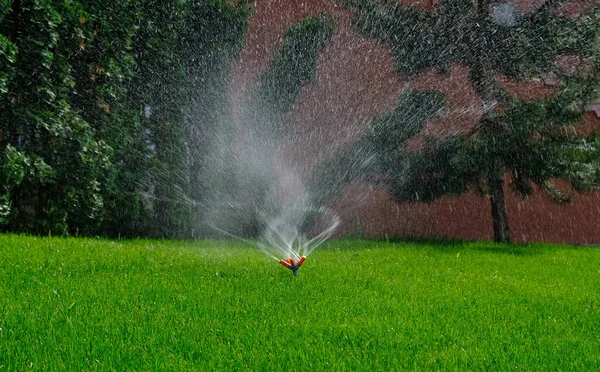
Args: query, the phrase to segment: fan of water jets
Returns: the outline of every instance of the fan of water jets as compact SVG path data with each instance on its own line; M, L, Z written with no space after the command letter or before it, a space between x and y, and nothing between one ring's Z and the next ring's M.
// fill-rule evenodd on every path
M304 259L300 259L309 255L320 245L333 235L340 222L340 218L331 210L323 206L315 206L309 193L295 172L285 168L278 171L277 180L266 195L265 199L256 206L261 227L261 231L257 241L258 248L270 257L279 261L293 271L295 276ZM215 229L226 235L254 244L253 242L242 238L232 233L233 226L225 219L214 219L210 225ZM237 214L244 213L244 209L240 209Z
M340 221L337 215L325 207L314 207L309 194L297 174L288 170L280 170L277 185L272 189L261 213L261 218L265 224L263 233L258 241L258 245L261 250L272 258L279 260L293 259L291 268L295 267L294 273L297 274L297 265L293 262L297 262L302 256L306 257L333 234Z
M277 260L291 258L297 261L303 256L306 257L316 248L329 238L331 237L340 222L339 217L330 210L324 207L316 208L312 208L309 206L297 205L291 208L286 209L274 217L269 219L265 219L266 225L264 232L258 242L258 246L264 253Z

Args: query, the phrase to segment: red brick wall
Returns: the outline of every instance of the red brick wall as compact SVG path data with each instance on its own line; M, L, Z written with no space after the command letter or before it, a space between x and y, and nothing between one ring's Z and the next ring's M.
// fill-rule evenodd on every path
M244 51L234 65L234 76L232 88L232 102L236 104L257 79L258 71L267 64L285 29L292 24L308 16L322 12L338 17L338 27L328 47L319 58L317 72L319 79L314 85L306 87L294 108L290 118L295 128L293 139L280 153L283 162L305 176L320 162L326 159L337 150L356 140L365 124L375 115L393 108L396 95L407 84L396 76L391 58L386 49L372 42L362 39L352 31L348 13L332 0L257 0ZM399 204L392 201L387 191L356 183L347 187L341 197L333 201L332 205L343 219L341 234L354 234L372 237L391 236L440 236L471 239L493 239L493 233L489 200L471 193L456 197L444 197L431 204ZM534 241L580 243L600 243L600 192L592 192L574 196L572 205L558 205L552 202L542 193L536 193L528 200L519 199L507 186L508 214L514 240L519 242ZM443 136L455 131L466 131L478 121L480 101L468 82L466 69L455 65L447 77L432 72L426 73L411 82L412 87L418 89L436 88L444 92L450 101L449 114L426 124L422 134ZM527 98L531 98L550 93L553 88L539 83L516 84L509 81L502 81L505 86ZM522 12L532 12L544 0L512 0ZM404 4L412 4L426 10L435 9L435 0L398 0ZM589 113L583 130L600 130L600 119ZM420 141L418 136L410 145L417 147Z

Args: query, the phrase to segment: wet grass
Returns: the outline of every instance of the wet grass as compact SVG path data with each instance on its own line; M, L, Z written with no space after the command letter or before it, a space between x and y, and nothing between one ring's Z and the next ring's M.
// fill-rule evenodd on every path
M119 241L28 237L0 234L0 370L446 370L600 370L600 248L538 245L496 245L489 243L384 242L353 240L329 242L311 255L297 277L252 247L232 241L215 242Z

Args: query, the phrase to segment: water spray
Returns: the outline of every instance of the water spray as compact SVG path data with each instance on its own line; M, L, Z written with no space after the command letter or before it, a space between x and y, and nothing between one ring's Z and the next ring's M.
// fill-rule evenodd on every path
M258 241L258 247L266 254L275 259L283 266L291 270L294 276L298 275L299 268L305 261L309 254L331 236L341 221L336 214L324 207L316 208L302 205L283 210L273 218L265 219L266 226L261 237Z
M299 269L309 255L319 246L332 236L340 222L340 218L331 210L323 206L314 206L310 196L294 173L289 172L283 179L279 189L274 189L261 208L257 210L258 219L264 224L261 234L256 241L247 240L215 226L210 225L216 230L228 236L245 242L252 245L256 244L261 251L287 268L291 270L294 276L298 276Z

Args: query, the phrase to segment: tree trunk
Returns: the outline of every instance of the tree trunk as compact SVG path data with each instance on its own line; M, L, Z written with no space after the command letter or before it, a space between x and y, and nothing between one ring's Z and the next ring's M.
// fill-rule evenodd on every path
M488 175L488 184L491 191L491 195L490 199L494 233L494 240L498 243L511 243L510 231L506 209L504 190L504 181L502 173L500 169L496 174Z
M473 31L472 42L476 50L476 59L470 71L472 84L476 92L482 97L482 117L479 122L482 126L481 132L490 135L500 134L503 129L492 118L495 111L496 102L498 95L492 62L487 56L487 52L494 46L489 44L489 39L487 34L491 31L485 27L490 11L491 0L477 0L477 6L478 20ZM495 243L509 243L511 239L505 201L503 171L501 160L493 153L490 160L493 164L487 175L487 182L491 192L491 208Z

